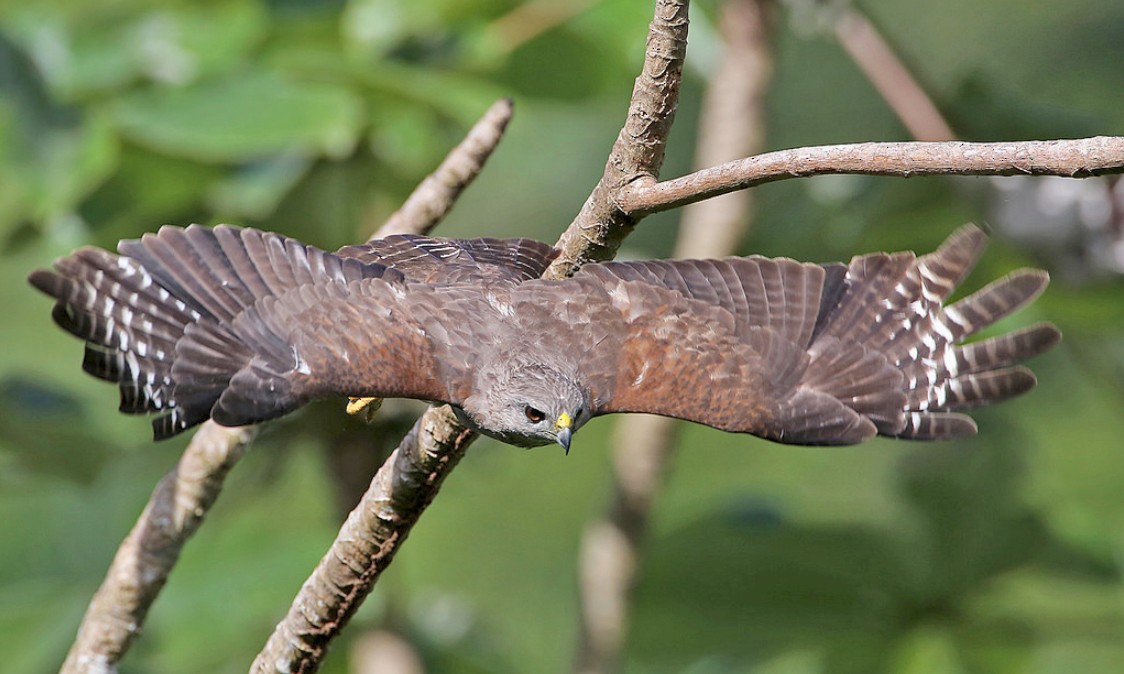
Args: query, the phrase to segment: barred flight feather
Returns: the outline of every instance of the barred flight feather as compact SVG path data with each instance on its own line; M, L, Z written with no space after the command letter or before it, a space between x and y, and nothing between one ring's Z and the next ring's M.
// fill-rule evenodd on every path
M58 300L52 314L61 327L87 341L82 369L95 376L116 383L120 391L120 410L127 413L158 413L152 424L157 440L178 433L206 419L235 374L259 356L233 328L234 320L259 300L320 279L341 282L398 274L383 267L340 258L278 235L221 226L211 229L194 225L186 228L164 227L157 233L120 243L121 257L87 247L56 261L54 271L38 270L29 277L30 283ZM276 343L272 354L258 343L258 349L277 358ZM264 335L259 342L270 344Z

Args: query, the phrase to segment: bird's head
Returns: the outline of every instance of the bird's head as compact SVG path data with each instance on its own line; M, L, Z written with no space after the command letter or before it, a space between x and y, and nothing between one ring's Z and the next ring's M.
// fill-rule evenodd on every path
M576 382L575 377L562 370L539 363L531 364L508 363L494 368L483 368L477 372L475 392L464 402L463 411L469 424L484 434L516 446L529 447L558 443L568 452L572 435L590 418L588 395Z

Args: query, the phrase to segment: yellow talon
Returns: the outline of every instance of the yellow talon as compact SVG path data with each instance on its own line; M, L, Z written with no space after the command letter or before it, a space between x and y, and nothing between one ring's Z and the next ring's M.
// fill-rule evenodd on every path
M371 423L376 413L383 403L383 399L376 397L350 397L346 407L347 413L351 415L361 415L361 418L367 423Z

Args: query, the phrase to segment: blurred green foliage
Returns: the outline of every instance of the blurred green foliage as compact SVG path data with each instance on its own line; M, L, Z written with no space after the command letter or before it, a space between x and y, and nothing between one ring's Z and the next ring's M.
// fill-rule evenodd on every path
M152 446L145 421L116 415L113 390L79 373L80 346L50 324L48 302L25 285L27 272L82 243L108 246L166 223L231 222L276 230L328 248L364 239L498 96L514 96L518 113L498 154L442 227L442 234L556 237L584 201L623 119L652 7L643 1L541 2L521 16L515 2L356 0L57 1L0 5L0 552L0 671L39 672L56 668L113 552L185 440ZM1055 673L1124 671L1124 441L1124 286L1117 276L1078 286L1059 281L1016 321L1055 319L1067 336L1062 348L1036 362L1041 388L1026 399L978 413L982 435L969 443L916 446L883 441L834 450L783 447L691 426L657 510L627 655L628 672L893 673ZM576 630L576 552L582 526L608 502L608 419L584 429L571 456L478 442L452 477L322 671L346 672L349 640L366 625L388 625L414 642L435 672L566 671ZM121 672L243 672L341 522L324 440L360 430L340 406L273 425L234 473L217 506L186 551ZM872 0L863 4L966 138L992 139L1124 133L1119 77L1124 55L1124 8L1100 1ZM781 182L760 188L754 230L745 252L836 260L875 248L930 248L963 220L987 218L988 182L849 178ZM776 81L770 100L770 146L903 138L905 132L835 43L793 14L784 14L777 39ZM699 95L716 50L713 2L695 6L687 78L665 175L687 171ZM623 252L636 257L667 255L674 239L674 214L646 220ZM976 279L1050 258L997 241Z

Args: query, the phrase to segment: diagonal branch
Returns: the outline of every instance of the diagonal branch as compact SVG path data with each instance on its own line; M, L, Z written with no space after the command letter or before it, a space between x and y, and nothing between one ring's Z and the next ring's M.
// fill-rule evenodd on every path
M296 596L287 615L277 627L250 668L255 674L316 672L330 642L354 614L457 462L476 436L457 422L448 405L428 410L381 469L326 554ZM651 25L644 68L637 81L629 111L629 121L614 146L604 177L588 200L583 213L607 213L605 221L591 225L581 214L562 236L562 262L557 262L543 275L556 278L570 274L583 260L612 254L635 220L624 221L611 214L615 190L639 173L652 176L658 172L676 103L687 29L687 0L657 0L656 15Z
M371 239L404 233L425 234L446 216L463 190L478 176L486 161L498 145L514 112L514 102L509 98L502 98L494 103L456 147L447 156L437 169L423 180L396 212L392 214Z
M682 206L734 191L786 179L832 174L857 174L900 177L939 175L1050 175L1077 178L1124 172L1124 137L1101 136L1084 139L980 143L956 141L940 142L876 142L799 148L766 153L707 168L676 179L659 182L652 178L634 181L618 194L617 206L622 212L633 218Z
M314 672L319 668L331 641L344 627L369 593L447 477L476 436L458 423L448 406L430 409L419 420L379 470L366 493L344 523L336 539L298 593L285 617L277 626L250 668L253 673L280 672L291 674Z
M251 672L311 672L319 668L328 646L364 600L448 475L476 436L458 423L448 406L427 410L379 469L369 487L340 530L339 535L295 597L290 608L252 664ZM502 99L493 105L463 140L372 238L398 233L426 233L449 212L463 189L477 176L501 138L514 111L511 99Z
M603 174L577 216L558 241L562 254L544 276L550 278L560 278L570 275L586 261L612 258L620 244L643 214L628 213L618 206L618 193L627 185L643 177L654 181L662 165L666 145L676 110L685 54L688 23L688 1L657 0L654 18L649 29L643 68L635 83L626 122L610 152Z
M870 20L856 8L852 6L846 8L835 23L834 30L840 44L895 113L914 139L925 141L937 141L954 140L956 135L931 98Z
M247 450L257 430L252 428L225 428L209 421L197 431L174 469L159 482L137 522L117 550L106 576L87 609L75 640L60 671L67 674L116 671L116 666L139 633L149 608L164 585L184 546L218 497L227 474Z
M242 458L256 434L256 428L225 428L209 420L196 432L177 464L159 483L140 517L117 551L104 580L87 609L74 642L60 671L65 674L113 671L141 629L148 610L162 588L181 551L219 495L228 472ZM423 181L398 212L394 213L378 234L429 231L451 208L457 196L476 176L500 140L513 111L511 101L503 98L492 106L434 172Z

